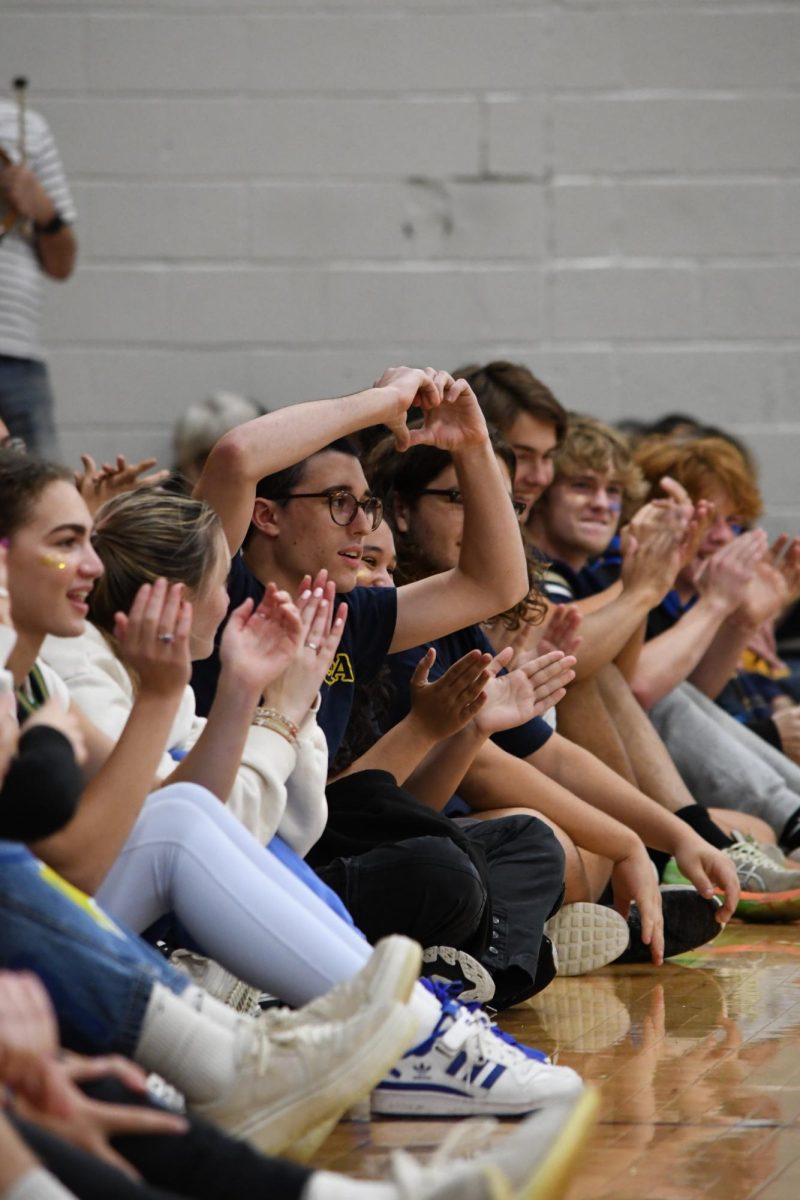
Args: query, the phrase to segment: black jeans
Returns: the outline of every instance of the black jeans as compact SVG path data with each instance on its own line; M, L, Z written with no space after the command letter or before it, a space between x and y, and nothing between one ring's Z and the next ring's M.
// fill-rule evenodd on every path
M543 932L544 922L562 906L564 892L564 854L559 842L548 826L540 820L522 814L496 819L456 818L455 822L475 846L482 848L487 864L491 890L492 924L489 945L479 959L494 978L496 990L491 1005L498 1010L508 1007L540 991L552 981L556 973L551 944Z
M188 1131L182 1135L145 1135L114 1137L112 1144L142 1175L144 1184L132 1182L118 1170L28 1122L12 1119L19 1133L44 1166L81 1200L166 1200L177 1196L192 1197L196 1200L229 1200L232 1195L270 1200L298 1200L311 1173L302 1166L258 1154L245 1143L231 1138L207 1123L191 1117ZM84 1091L95 1099L117 1104L143 1105L152 1103L111 1077L85 1086Z
M522 815L492 820L453 820L420 804L384 771L366 771L345 777L328 788L329 819L326 831L307 857L319 875L344 901L358 925L372 942L389 933L405 933L425 946L448 945L470 952L490 971L496 983L495 1007L504 1008L541 990L555 974L548 940L542 938L544 922L561 906L564 886L564 853L550 828L538 819Z
M463 948L478 957L487 945L483 930L488 897L486 888L476 868L466 853L445 837L422 836L375 848L358 855L337 858L326 866L316 867L317 874L344 902L358 927L372 944L390 933L404 934L424 946L445 945Z

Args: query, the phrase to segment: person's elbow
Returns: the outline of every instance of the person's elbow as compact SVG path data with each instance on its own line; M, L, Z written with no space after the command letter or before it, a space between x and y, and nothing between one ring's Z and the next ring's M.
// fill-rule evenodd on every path
M249 478L250 466L250 457L247 444L247 424L234 428L222 436L210 452L203 471L203 477L212 474L229 481Z
M523 555L520 562L510 564L507 570L498 572L495 583L496 599L498 606L497 612L506 611L521 602L527 595L530 589L530 585L526 563Z
M654 706L661 697L653 681L637 673L631 683L631 689L635 698L646 713Z

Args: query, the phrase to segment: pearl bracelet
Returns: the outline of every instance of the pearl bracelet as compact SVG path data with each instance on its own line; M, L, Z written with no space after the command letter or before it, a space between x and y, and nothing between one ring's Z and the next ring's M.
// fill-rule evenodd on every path
M269 729L279 734L293 745L296 743L299 734L299 730L296 724L275 709L260 706L255 709L252 724Z

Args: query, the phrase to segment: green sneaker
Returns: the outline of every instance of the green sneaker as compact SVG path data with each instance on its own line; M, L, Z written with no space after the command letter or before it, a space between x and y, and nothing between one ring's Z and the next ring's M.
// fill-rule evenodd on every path
M793 869L776 860L750 835L734 834L737 839L725 852L734 863L742 891L735 915L743 920L758 923L800 921L800 869ZM674 884L690 884L680 871L675 860L671 859L664 869L663 882Z

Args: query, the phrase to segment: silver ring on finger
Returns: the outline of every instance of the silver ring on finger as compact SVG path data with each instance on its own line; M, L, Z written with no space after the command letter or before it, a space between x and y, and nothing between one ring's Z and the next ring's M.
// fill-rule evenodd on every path
M306 642L306 646L311 649L315 652L319 652L319 646L311 641Z
M162 633L158 635L158 640L163 643L170 644L174 642L174 638L173 634L169 633Z

